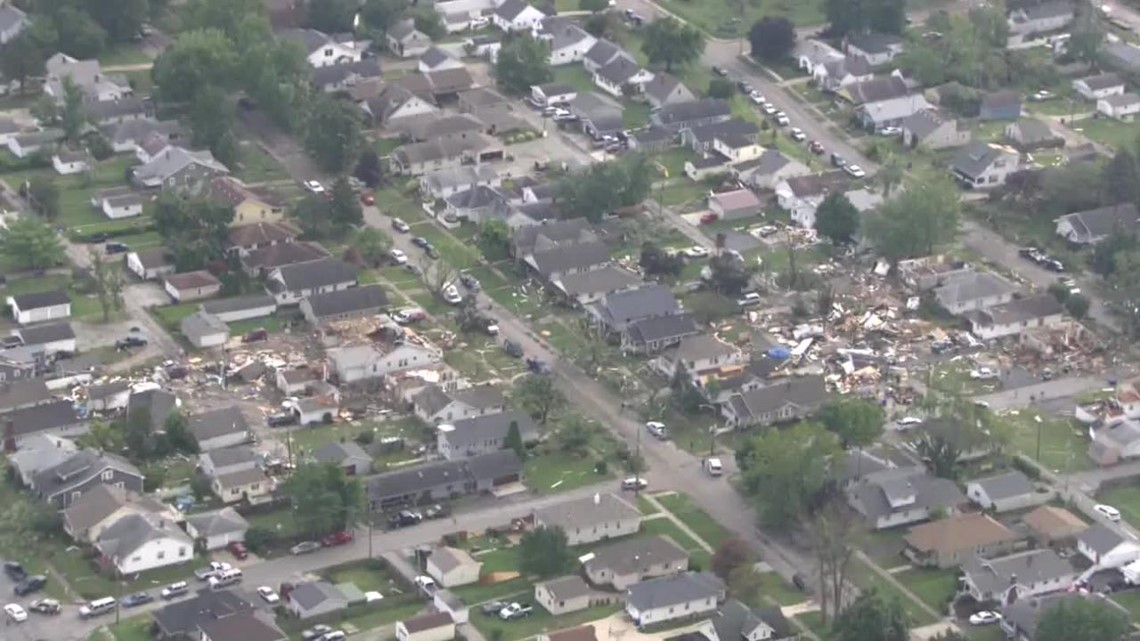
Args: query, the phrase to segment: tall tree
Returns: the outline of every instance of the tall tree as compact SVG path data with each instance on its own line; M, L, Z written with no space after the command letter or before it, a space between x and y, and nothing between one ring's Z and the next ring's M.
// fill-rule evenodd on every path
M906 7L905 0L866 0L867 15L866 20L867 26L870 31L889 34L902 34L906 25Z
M767 431L750 439L745 447L737 452L737 458L743 473L745 490L751 495L764 497L760 504L761 520L772 527L788 529L809 513L811 505L816 502L825 488L828 477L828 461L839 452L838 439L817 423L803 422L788 429Z
M361 4L358 0L307 0L307 23L310 28L332 34L353 31L354 19Z
M141 35L142 27L149 14L149 7L148 0L86 0L87 11L96 22L105 30L110 41L117 43L129 43Z
M296 221L301 230L304 237L311 240L328 238L333 235L333 227L331 217L329 200L319 195L310 194L295 203L288 211L290 217Z
M861 535L856 519L846 505L833 496L805 522L803 530L806 534L816 558L820 592L821 613L825 621L843 611L845 587L852 558Z
M794 25L787 18L769 16L761 19L754 23L750 29L748 36L752 57L767 62L780 62L790 55L795 45L796 37Z
M511 449L521 459L526 458L525 445L522 438L520 429L517 421L512 420L508 427L508 432L504 444L504 449Z
M1108 202L1112 204L1128 203L1140 205L1140 168L1135 155L1130 149L1124 148L1117 151L1109 163L1104 167L1103 178L1104 188Z
M364 494L362 484L358 478L344 475L341 469L333 464L303 464L297 468L282 486L282 492L292 500L294 518L299 531L312 536L319 536L340 530L351 529L360 522L364 505Z
M171 47L165 50L154 62L152 73L158 95L166 102L189 103L205 87L215 86L222 87L231 87L239 75L234 72L238 68L239 58L233 42L219 29L210 28L183 32Z
M50 178L46 176L35 176L27 183L27 196L32 209L49 221L57 220L61 212L61 193L57 184Z
M223 90L216 86L204 86L193 98L189 115L192 133L192 142L197 147L208 148L219 161L232 167L239 162L237 144L232 132L234 117L234 107Z
M526 574L543 578L563 574L574 565L574 556L569 547L567 535L562 528L541 526L525 533L519 541L519 567Z
M507 259L511 240L510 230L506 222L496 218L487 218L480 223L478 230L476 244L483 256L490 261L497 261Z
M642 49L651 64L664 64L666 72L671 72L674 66L683 66L700 58L705 46L704 38L700 31L671 17L654 19L644 30Z
M926 432L921 436L916 445L916 452L920 458L936 477L954 480L958 477L958 464L961 457L961 451L958 446L949 439L941 435Z
M1068 49L1071 55L1077 60L1096 67L1100 61L1100 55L1105 39L1104 30L1091 5L1078 8L1078 17L1072 29L1070 38L1068 42Z
M739 537L732 536L723 540L714 552L710 559L710 570L715 574L725 580L738 568L750 565L755 557L747 542Z
M552 377L538 374L531 374L524 377L520 383L515 386L514 393L514 399L534 418L545 426L551 414L561 409L566 404L566 399L561 390L556 386Z
M25 31L4 45L0 49L0 72L5 77L15 81L19 84L21 94L25 89L26 82L28 78L40 76L45 73L45 56L39 44L29 32Z
M548 45L525 34L512 36L499 52L495 67L495 77L500 87L512 94L522 95L530 92L530 87L548 82L554 77L549 61L550 51Z
M821 408L818 416L821 423L831 432L837 435L844 447L862 447L874 443L881 435L886 418L882 406L877 403L867 400L853 398L828 402Z
M896 596L886 596L873 588L864 592L836 618L833 628L835 641L910 641L908 615Z
M7 228L0 228L0 252L19 268L26 269L46 269L63 263L65 258L64 248L55 231L40 219L24 216L8 224Z
M338 234L345 234L353 228L363 225L363 211L362 206L355 192L345 177L342 176L335 181L331 190L330 212L333 225Z
M201 269L211 262L224 258L229 226L234 216L234 209L203 199L188 199L171 192L161 194L155 202L154 220L157 230L163 238L165 246L173 257L176 268L180 271Z
M922 181L911 181L898 197L882 205L879 210L867 219L868 237L882 254L892 260L932 254L939 247L953 242L958 238L961 206L958 191L948 177L932 177Z
M815 228L819 235L830 240L836 245L847 245L853 242L858 231L860 219L860 213L842 191L834 191L826 196L817 209L816 215Z
M898 154L890 153L881 164L879 172L874 176L883 189L884 197L890 197L892 193L902 182L906 175L906 162L902 156Z
M77 141L86 123L86 116L84 108L84 97L81 89L74 83L70 77L65 77L63 83L63 105L60 111L60 126L67 141L73 143Z
M353 168L364 143L358 109L348 103L327 98L321 98L313 105L307 124L306 147L313 158L323 169L331 173L340 174Z
M579 415L571 415L560 419L556 435L556 440L561 451L572 456L583 458L590 454L590 445L596 431L590 423Z
M413 18L415 28L426 35L433 40L438 40L446 36L446 28L443 22L442 15L430 5L417 5L410 11L408 15Z
M363 150L358 160L353 174L366 185L371 188L376 188L379 184L383 176L382 163L376 151L370 147Z
M393 242L390 236L382 230L372 227L362 227L354 232L349 243L350 248L365 262L372 266L378 266L386 260L391 249Z
M91 264L91 273L96 293L101 309L104 322L108 322L111 310L118 310L122 308L123 302L121 295L121 286L116 287L114 281L122 279L121 271L107 262L105 258L105 253L96 249L90 249L89 253Z
M618 160L593 164L584 170L561 179L556 186L558 199L565 211L572 211L595 222L618 209L640 203L649 195L654 174L654 168L642 154L633 154Z
M1099 641L1123 641L1128 635L1130 628L1127 616L1105 600L1089 598L1071 598L1061 600L1043 613L1037 627L1036 641L1069 641L1075 639L1095 639Z
M387 31L403 14L407 5L403 0L366 0L361 10L360 14L364 29L375 41L384 40Z

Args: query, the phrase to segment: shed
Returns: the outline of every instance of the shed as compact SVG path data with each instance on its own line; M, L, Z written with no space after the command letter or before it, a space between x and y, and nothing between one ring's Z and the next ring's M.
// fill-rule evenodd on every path
M180 326L181 332L194 347L201 349L224 345L229 338L230 334L229 327L215 316L207 312L200 310L182 319Z
M450 614L445 612L435 612L416 616L396 623L396 637L398 641L450 641L456 637L456 631L455 622Z
M237 511L230 507L226 507L219 510L189 515L186 520L186 532L197 541L202 543L207 551L221 549L233 542L243 542L245 535L249 528L249 524Z

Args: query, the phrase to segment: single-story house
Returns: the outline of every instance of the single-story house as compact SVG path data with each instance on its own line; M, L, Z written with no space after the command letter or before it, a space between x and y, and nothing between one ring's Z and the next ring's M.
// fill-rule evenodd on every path
M96 191L91 197L91 204L102 212L110 219L114 220L142 215L144 204L148 201L147 197L129 187L123 186Z
M700 330L693 316L687 313L642 319L630 323L621 334L621 348L624 353L631 353L651 355L679 344L685 339L699 334Z
M977 512L952 516L912 527L904 538L906 546L903 552L915 565L943 568L953 568L976 555L987 557L1007 554L1013 551L1022 539L1018 534L987 514Z
M104 530L126 515L133 514L141 515L162 519L169 523L180 523L183 517L173 507L147 495L125 490L116 486L99 483L82 492L78 499L73 501L70 506L61 512L63 520L63 530L77 542L90 544L99 538Z
M904 145L909 148L924 148L933 150L950 148L962 146L970 142L971 134L969 128L961 124L957 119L947 118L934 109L924 109L914 113L903 120L901 124Z
M326 351L327 359L335 375L337 384L349 384L367 380L380 378L402 370L427 367L442 361L442 354L436 349L430 346L405 343L401 345L390 345L376 346L369 344L334 348Z
M576 273L567 273L552 279L550 284L570 302L583 307L596 303L610 293L634 287L643 281L640 277L626 269L615 265L607 265L597 269Z
M1078 575L1072 564L1050 549L1039 549L1020 552L1003 557L987 559L976 557L966 560L962 565L964 590L979 602L995 601L1005 603L1068 589Z
M367 484L370 508L374 511L385 511L400 506L413 505L418 502L438 500L490 491L497 487L520 482L523 478L523 464L514 451L508 449L472 458L452 461L441 461L406 467L369 477Z
M811 169L797 160L792 159L775 149L764 150L760 156L750 160L733 164L730 169L736 178L753 189L775 189L778 184L791 178L811 175Z
M876 67L887 64L903 51L904 45L902 38L896 35L871 32L849 35L845 43L845 51L848 56L853 56L864 60L869 66Z
M1140 558L1140 543L1121 531L1117 527L1097 522L1077 536L1077 551L1096 567L1105 569L1122 567Z
M708 197L708 207L710 212L717 215L718 220L734 221L759 215L763 211L763 206L759 198L750 189L738 189L733 191L717 193Z
M217 317L207 312L200 310L183 318L180 324L180 330L184 337L195 347L199 349L222 346L228 341L230 334L229 327Z
M174 273L175 267L164 248L158 246L157 248L134 251L127 254L126 261L127 269L143 280L155 280Z
M275 313L277 309L276 300L271 296L263 294L218 299L203 302L200 307L202 311L210 314L227 323L266 317Z
M164 289L176 303L198 300L215 296L221 291L221 281L206 269L197 271L171 274L164 277Z
M1140 95L1130 92L1122 94L1115 94L1096 100L1096 112L1107 117L1126 122L1131 122L1140 111Z
M272 482L260 468L251 468L238 470L217 475L211 480L211 487L215 495L225 503L245 502L250 503L262 502L272 492Z
M707 641L736 641L741 640L790 641L801 637L783 614L780 607L773 605L767 605L751 608L736 600L730 600L722 605L714 617L700 625L697 632Z
M358 444L352 441L340 442L332 441L314 451L312 455L316 461L326 464L330 463L338 467L348 476L363 476L371 472L372 464L372 457Z
M739 429L755 426L763 426L806 418L814 414L827 399L825 383L821 376L806 376L790 378L746 392L733 394L721 407L721 413L726 423Z
M194 556L194 542L189 536L174 524L150 515L127 514L105 528L94 542L94 547L105 562L113 566L120 575L129 575L192 561Z
M581 577L576 575L570 575L536 583L534 587L535 601L552 615L557 616L588 609L597 595Z
M709 572L687 572L680 574L655 578L632 585L626 592L626 612L638 628L674 621L696 618L715 612L726 595L726 587L721 579Z
M1029 532L1031 537L1039 544L1050 545L1071 540L1088 528L1088 524L1080 518L1065 508L1048 505L1042 505L1025 515L1021 521Z
M70 175L90 171L89 158L87 152L68 149L61 149L51 156L51 162L54 170L61 175Z
M355 267L341 260L329 257L276 267L267 277L267 292L275 297L279 306L284 305L298 304L306 297L316 294L338 291L356 286L357 282L357 271ZM286 246L296 244L289 242Z
M244 542L245 535L249 528L249 524L237 511L230 507L226 507L218 510L193 514L186 517L186 530L188 534L203 545L207 551L221 549L233 542Z
M315 326L357 318L367 317L379 314L388 307L388 297L381 285L367 285L335 291L311 294L301 301L300 308L307 321Z
M1140 213L1134 203L1122 203L1085 211L1070 213L1056 219L1056 233L1074 245L1094 245L1115 234L1132 234L1140 231Z
M951 161L950 168L954 175L963 186L970 189L984 189L1002 186L1010 174L1016 173L1020 167L1020 157L1017 151L1008 147L975 140L957 153Z
M1126 90L1126 85L1123 79L1115 73L1103 73L1079 79L1072 81L1072 88L1086 100L1095 101L1114 95L1123 95Z
M233 405L200 413L190 417L188 423L189 430L197 440L200 451L205 452L216 449L232 447L249 442L250 436L250 431L247 421L238 406Z
M1001 474L973 480L966 482L966 494L969 499L984 509L1000 513L1034 506L1044 502L1052 495L1048 492L1036 492L1030 479L1017 469Z
M623 499L611 493L604 493L535 510L534 517L536 527L560 527L565 532L570 545L579 545L633 534L637 532L641 523L641 513Z
M433 612L398 621L396 625L396 641L452 641L456 636L456 623L448 612Z
M425 565L426 572L441 586L449 588L472 584L479 582L482 563L477 560L464 550L446 546L434 549L429 556Z
M445 422L451 422L471 417L502 413L505 409L505 398L501 387L490 385L479 385L451 391L438 385L429 385L412 398L413 410L417 417L429 424L439 424Z
M38 348L45 356L50 357L60 353L74 354L77 349L77 338L71 323L64 321L16 327L11 332L11 336L17 340L20 346L30 348Z
M983 271L969 271L958 274L944 281L943 284L933 289L934 297L940 305L952 314L960 314L973 310L980 310L1011 302L1017 289L1013 284L998 275Z
M513 426L519 430L520 437L525 444L538 440L539 432L534 422L526 412L511 410L505 412L470 417L437 425L437 446L439 453L449 460L453 460L486 454L502 449L507 446L507 439Z
M22 294L7 297L7 302L12 318L21 325L71 317L71 299L65 291L60 290Z
M1057 136L1045 122L1034 118L1022 118L1006 127L1004 133L1005 137L1015 144L1020 150L1031 150L1054 146L1063 146L1064 142L1063 138Z
M655 536L630 538L598 548L583 557L582 565L585 575L594 586L611 586L617 590L624 590L643 580L685 572L689 566L689 554L667 535Z
M1005 120L1015 120L1021 117L1022 105L1022 96L1018 91L1004 90L984 94L981 99L979 116L982 121Z
M306 619L337 612L346 609L349 604L345 594L336 586L326 581L309 581L297 584L284 601L285 609L300 619Z

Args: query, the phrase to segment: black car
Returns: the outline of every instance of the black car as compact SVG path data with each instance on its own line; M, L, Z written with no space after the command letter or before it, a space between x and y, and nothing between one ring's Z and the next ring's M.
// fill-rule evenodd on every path
M713 66L712 69L713 73L719 76L724 77L728 75L727 70L718 66Z
M806 591L806 582L804 577L799 573L795 573L792 578L792 582L795 587L801 591Z
M110 237L110 235L106 233L98 233L90 235L87 239L89 243L102 243L107 241Z
M19 582L24 580L28 576L26 571L19 562L4 562L4 572L12 581Z
M847 166L847 161L844 159L837 153L832 153L830 157L831 162L833 166L841 168Z
M24 596L43 589L46 585L47 577L42 575L34 575L26 578L18 583L14 589L15 594L19 596Z
M135 336L128 336L115 342L115 346L117 350L127 349L137 347L145 347L148 343L146 339Z
M396 528L406 527L417 524L423 519L422 515L415 511L404 510L390 516L388 520L389 527Z
M524 353L522 346L516 342L507 339L503 344L503 349L506 354L514 358L521 358Z
M154 597L150 594L146 592L138 592L123 598L120 603L122 607L127 608L143 605L154 601Z
M297 417L292 413L286 413L274 414L267 417L267 425L270 427L277 427L293 425L297 422Z
M750 94L755 89L747 82L742 80L737 82L737 86L740 91L745 94Z
M410 242L414 245L421 248L426 248L430 245L429 241L425 238L416 236L411 238Z
M112 254L123 253L129 251L129 247L123 243L114 242L110 242L105 244L105 252L108 254Z
M467 273L462 273L459 277L461 284L467 289L471 291L480 291L480 283L475 277Z
M501 610L509 605L509 602L499 601L492 601L481 605L481 612L486 616L497 616Z

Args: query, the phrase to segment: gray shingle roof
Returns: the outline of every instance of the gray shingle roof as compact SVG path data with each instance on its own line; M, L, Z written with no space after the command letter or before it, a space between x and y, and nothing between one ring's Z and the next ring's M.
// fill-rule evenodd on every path
M16 437L43 431L71 426L86 422L86 420L79 417L72 402L68 400L60 400L13 410L5 414L4 421L11 421Z
M863 483L852 490L852 498L860 507L860 511L870 518L875 519L892 514L896 509L911 510L922 508L935 509L946 509L965 503L966 499L953 481L930 476L925 469L917 467L907 467L885 470L866 476ZM897 501L913 495L913 501L898 508L892 507L892 501Z
M127 504L136 504L143 512L161 512L167 507L152 498L128 493L121 489L100 483L87 490L63 512L63 517L71 532L79 535L101 522Z
M235 405L201 413L189 418L189 430L199 442L229 434L249 432L249 425L239 408Z
M621 85L625 83L634 76L641 70L641 66L631 58L620 56L612 60L597 71L598 76L606 80L612 84Z
M268 295L262 294L212 300L201 303L201 309L212 314L217 314L269 307L275 307L276 303L274 298Z
M201 455L204 459L208 459L211 464L214 468L223 468L256 461L256 455L250 446L237 446L236 447L224 448L206 452Z
M466 418L442 425L438 429L446 434L447 440L453 448L459 450L492 440L502 440L506 438L512 423L517 423L522 441L527 442L535 440L538 434L537 426L527 413L516 410L509 410L502 413Z
M218 334L229 335L229 327L217 317L207 312L200 310L183 318L180 324L180 329L183 335L192 340Z
M246 612L237 615L207 622L200 626L203 638L208 638L212 641L283 641L289 637L270 619L256 612Z
M517 247L519 256L524 256L538 250L561 244L574 243L598 239L587 219L583 218L572 218L539 225L522 227L514 231L512 235L512 243Z
M249 529L249 524L237 511L230 507L226 507L219 510L194 514L187 516L187 523L193 525L199 534L206 537L229 533L243 532Z
M980 177L990 165L1001 156L1002 151L994 146L982 141L975 141L959 151L951 161L952 168L972 178Z
M982 310L973 310L964 315L972 323L983 327L990 326L1005 325L1024 321L1040 319L1063 314L1065 309L1057 299L1049 294L1042 294L1013 300L1007 303L993 306Z
M540 584L542 586L551 593L556 601L569 601L591 593L589 585L579 575L571 575L548 580Z
M438 46L433 46L429 48L420 56L419 61L425 65L430 69L434 68L447 61L454 58Z
M1123 81L1116 73L1104 73L1079 79L1079 81L1084 83L1091 91L1099 91L1113 87L1120 86L1125 86Z
M793 636L792 628L778 606L769 606L752 609L737 600L730 600L725 603L711 620L718 641L735 641L754 638L752 633L763 624L774 631L769 638L780 640Z
M523 466L514 451L504 450L459 461L442 461L413 466L376 475L370 478L368 484L369 495L375 500L382 500L389 497L419 494L429 489L453 483L457 489L468 481L485 481L519 472Z
M372 462L372 457L358 444L351 441L342 443L333 441L326 444L312 453L314 458L319 462L340 465L344 463L357 461L366 462Z
M34 345L73 339L77 336L69 322L64 321L17 328L15 331L25 345Z
M387 294L380 285L366 285L337 291L311 295L306 299L314 314L318 318L322 318L385 308L388 304Z
M696 334L699 330L693 316L687 313L681 313L635 321L627 326L626 332L631 342L639 345L661 340Z
M316 260L283 266L279 268L281 279L288 290L295 292L357 281L357 269L340 259L332 258L323 258Z
M150 541L169 538L175 540L190 549L194 542L176 525L138 514L131 514L121 517L101 532L95 545L105 557L117 559L124 559L129 557L141 547Z
M545 276L570 271L585 269L591 266L602 265L610 261L610 254L609 249L602 241L589 241L570 245L563 245L543 251L537 251L532 255L530 260L537 271Z
M69 303L70 299L67 293L62 290L27 293L13 296L10 297L22 311L47 307Z
M705 334L700 334L683 339L672 352L674 359L683 361L714 357L722 357L737 354L740 350L734 346L715 337Z
M325 581L311 581L297 585L290 595L290 600L294 602L304 610L309 610L329 600L344 600L343 594L332 584Z
M898 98L908 95L910 91L903 79L894 75L890 75L855 83L842 90L849 96L854 104L860 105Z
M925 139L943 125L947 122L938 112L932 109L924 109L914 113L903 120L902 125L903 129L910 132L917 139L921 141Z
M640 519L640 512L626 501L611 493L604 493L542 508L535 510L535 515L541 524L551 527L560 527L564 529L591 527L596 524L608 523L624 520Z
M680 306L671 289L656 282L633 289L614 292L606 296L596 307L600 316L610 324L623 324L636 319L680 313Z
M722 580L709 572L688 572L686 573L643 581L630 587L627 592L627 602L638 610L643 612L655 609L688 603L696 600L708 598L718 598L725 593L725 586Z
M436 549L431 553L430 559L435 566L445 573L460 567L478 562L468 553L464 550L444 546Z
M1024 118L1013 124L1020 136L1022 143L1029 144L1036 144L1049 141L1057 137L1045 122L1032 118Z
M662 125L668 126L685 124L704 119L729 116L732 112L728 101L720 99L707 98L694 101L667 105L657 112L657 117Z
M27 19L26 13L9 3L0 5L0 32L10 31L20 25L27 25Z
M599 269L579 273L565 274L557 279L562 289L569 295L600 293L607 293L630 287L643 281L635 274L617 266L608 265Z
M1069 562L1059 557L1053 549L1038 549L987 560L976 557L966 560L962 565L962 571L981 592L988 593L999 592L1010 586L1014 577L1022 584L1027 585L1076 575L1075 570Z
M1098 555L1106 554L1122 543L1126 541L1126 537L1118 531L1100 522L1094 524L1079 535L1077 537L1078 542L1082 543Z
M779 151L774 149L765 150L758 158L734 165L735 170L742 174L748 174L756 176L768 176L774 174L792 162L793 161Z
M611 41L599 38L585 55L586 59L595 65L601 66L606 64L615 57L622 53L622 49Z
M690 555L670 537L661 535L646 537L634 537L593 550L593 557L582 564L588 572L606 569L611 570L614 576L622 576L632 574L645 574L657 565L667 565L688 559Z
M1029 479L1021 471L1013 470L1003 474L972 480L968 484L978 484L990 499L996 501L1033 493L1033 487Z
M149 107L147 101L142 98L132 96L128 96L115 100L97 101L85 103L83 110L88 119L97 122L108 119L131 115L147 114Z
M228 168L216 160L208 150L196 151L190 151L175 145L170 145L156 157L151 159L148 163L134 168L134 174L137 179L146 183L160 183L191 165L200 165L219 173L229 173Z
M1103 599L1102 595L1087 595L1076 592L1068 593L1052 594L1028 598L1019 598L1012 603L1003 607L1001 613L1008 624L1015 626L1019 633L1019 638L1025 638L1031 641L1036 638L1037 627L1043 616L1051 609L1061 604L1079 599Z
M978 271L972 271L965 273L959 274L934 290L936 296L941 303L945 305L958 304L1010 293L1016 290L1015 286L1008 281L990 272Z
M826 397L826 388L822 377L816 376L804 376L806 377L791 378L757 389L733 396L731 401L736 412L743 417L760 416L771 413L789 403L802 407L810 407L822 403Z
M876 54L887 53L891 47L896 46L902 43L902 39L900 37L888 34L876 33L862 33L848 36L848 44L855 47L864 52L870 54Z
M155 621L164 634L172 636L179 635L189 635L196 632L200 624L227 617L239 612L253 610L253 605L241 597L238 593L231 590L204 590L187 599L171 603L153 613Z

